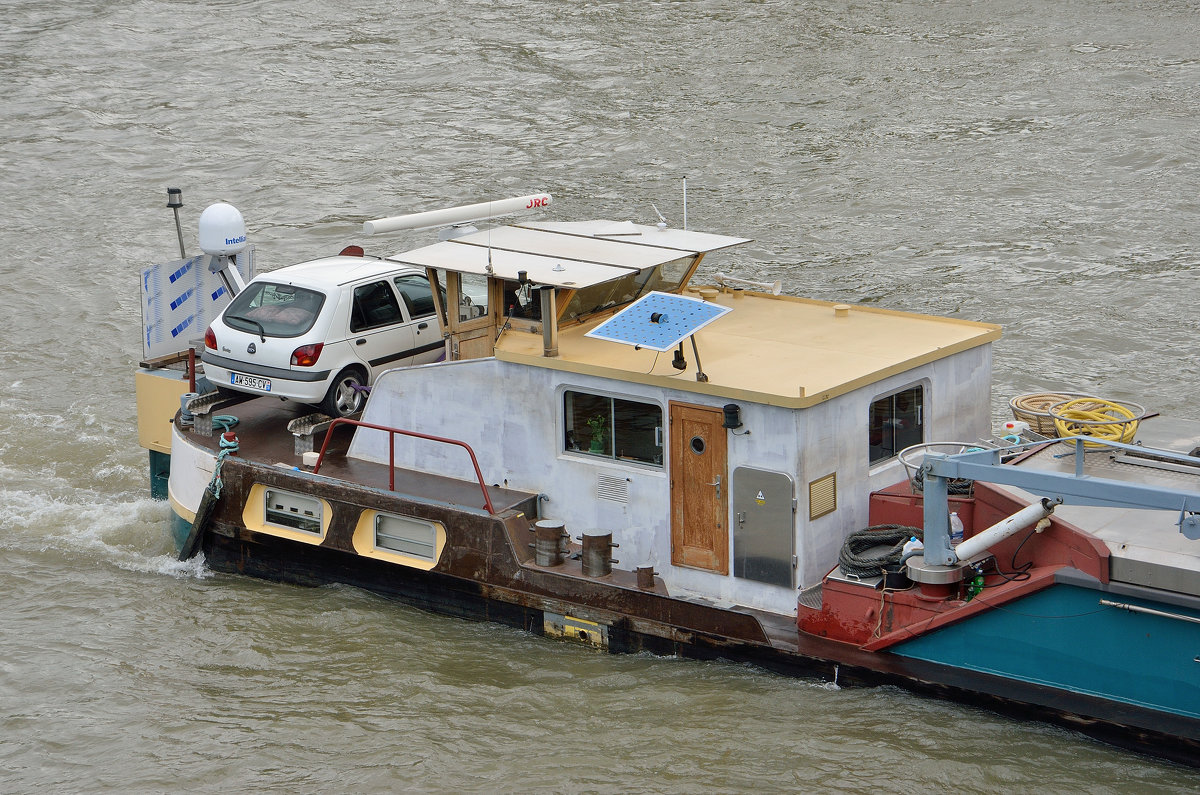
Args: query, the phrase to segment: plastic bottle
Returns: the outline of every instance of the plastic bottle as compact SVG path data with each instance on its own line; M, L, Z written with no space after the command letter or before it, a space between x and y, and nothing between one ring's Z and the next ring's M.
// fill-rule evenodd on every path
M950 537L951 547L956 546L964 539L964 525L956 512L950 513L950 519L951 539Z
M913 551L923 551L923 542L914 536L913 536L905 544L902 550L902 557L906 557Z

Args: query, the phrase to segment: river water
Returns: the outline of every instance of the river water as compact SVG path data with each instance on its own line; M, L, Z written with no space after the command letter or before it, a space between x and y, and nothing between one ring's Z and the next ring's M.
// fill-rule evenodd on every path
M998 421L1011 394L1074 387L1200 420L1195 281L1200 273L1200 21L1191 2L1087 0L737 2L318 0L240 2L7 0L0 46L0 602L0 791L646 791L823 790L852 792L1195 791L1200 775L1049 728L885 689L840 689L729 664L598 654L505 628L431 616L346 588L298 589L175 564L165 533L168 508L147 498L146 454L137 446L132 373L140 356L137 271L179 254L165 187L183 188L185 233L193 252L198 211L216 200L242 209L264 270L361 242L384 254L418 241L360 239L363 219L545 190L556 195L555 218L655 221L651 203L679 226L686 175L690 227L756 239L708 266L783 283L790 293L1003 323L992 403Z

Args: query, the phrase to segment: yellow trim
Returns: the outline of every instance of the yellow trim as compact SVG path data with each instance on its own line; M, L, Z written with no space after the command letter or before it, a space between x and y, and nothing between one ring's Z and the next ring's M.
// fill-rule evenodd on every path
M169 454L171 450L171 421L180 408L180 397L188 392L189 382L176 370L148 370L142 369L135 372L135 388L137 411L139 445L143 448Z
M243 509L242 520L245 527L252 531L314 545L320 545L325 539L331 519L332 509L328 502L321 498L315 498L322 504L320 536L305 532L267 523L265 517L265 493L268 489L280 492L297 493L271 486L255 483L252 487ZM312 495L301 494L300 496L313 499Z
M168 486L168 500L171 510L181 519L189 523L194 523L195 519L195 512L182 505L170 492Z
M360 556L377 559L425 571L433 569L441 557L447 542L447 535L444 525L440 522L389 512L383 512L369 509L362 512L356 525L352 539L352 544L356 553ZM427 524L433 527L436 535L434 560L430 561L389 550L378 548L375 543L375 520L378 515L391 516Z

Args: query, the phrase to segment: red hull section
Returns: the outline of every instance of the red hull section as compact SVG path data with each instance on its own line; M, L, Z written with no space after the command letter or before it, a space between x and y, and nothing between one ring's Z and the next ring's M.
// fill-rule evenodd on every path
M1050 527L1040 533L1019 533L999 543L991 551L1002 574L992 573L985 576L983 593L970 599L965 581L948 585L919 585L897 590L829 576L824 579L821 608L798 606L797 625L803 632L859 646L874 652L1005 604L1052 585L1056 571L1072 567L1107 584L1109 571L1108 550L1103 544L1068 523L1052 518ZM951 507L963 521L967 538L1026 507L1019 499L988 484L976 482L972 497L951 498ZM870 505L870 525L892 524L920 527L923 522L923 496L913 493L907 482L873 494Z

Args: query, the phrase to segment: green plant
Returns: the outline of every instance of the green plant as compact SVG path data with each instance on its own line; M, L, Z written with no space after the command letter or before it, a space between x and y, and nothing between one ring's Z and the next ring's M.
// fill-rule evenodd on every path
M592 433L590 445L590 451L595 452L603 452L605 433L608 423L607 418L603 415L597 414L586 420L586 424L591 428Z

